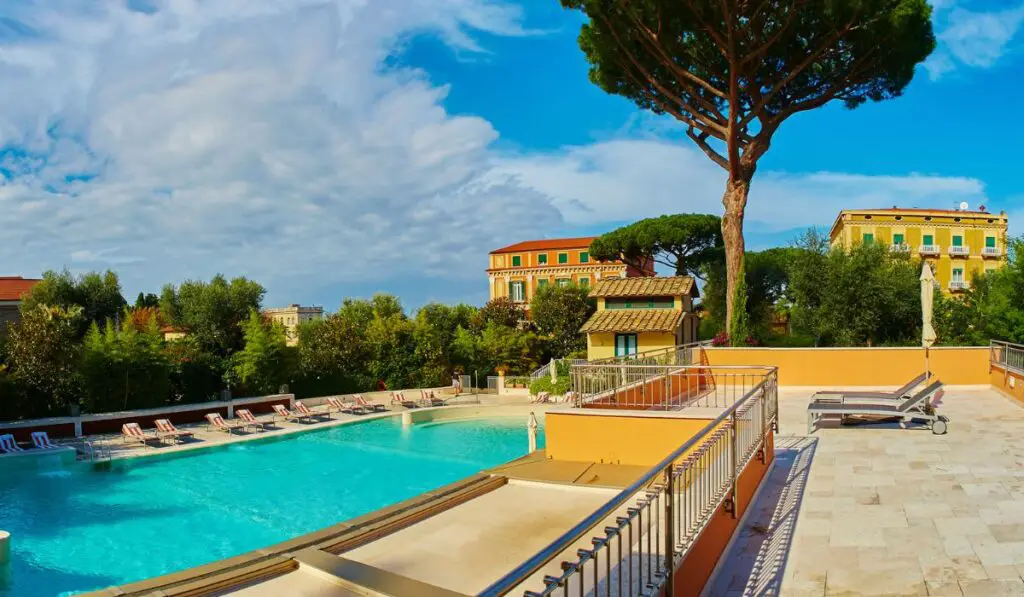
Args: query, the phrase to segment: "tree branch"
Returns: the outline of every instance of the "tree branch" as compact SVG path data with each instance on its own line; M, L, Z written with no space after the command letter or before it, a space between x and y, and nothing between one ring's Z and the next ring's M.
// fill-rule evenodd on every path
M694 134L694 128L690 127L686 132L687 136L693 140L712 161L727 171L729 170L729 164L728 160L711 147L707 142L707 132L700 135Z
M798 11L794 4L789 12L786 20L776 33L763 44L753 50L740 60L740 64L744 65L751 61L760 57L772 47L786 32L795 20L795 16ZM761 7L757 10L760 15L760 9L765 4L763 1Z

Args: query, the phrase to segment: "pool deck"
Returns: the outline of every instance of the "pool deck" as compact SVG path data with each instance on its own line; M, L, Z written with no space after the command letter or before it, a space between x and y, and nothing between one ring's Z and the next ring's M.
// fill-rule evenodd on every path
M501 403L481 403L479 395L466 394L448 400L447 406L410 409L398 407L375 413L363 415L355 415L332 412L329 419L325 416L310 422L286 421L269 414L255 417L266 426L264 431L250 429L231 433L212 429L204 423L177 425L178 430L192 432L194 436L175 443L151 441L144 446L137 442L125 442L119 433L96 434L77 439L61 440L59 445L74 447L83 453L86 441L113 460L142 458L172 454L249 441L257 441L359 422L401 415L404 412L420 413L438 410L455 411L475 407L490 410L501 406L510 414L521 414L525 416L530 411L543 412L557 405L531 404L525 401L505 401ZM152 435L153 429L145 429L146 435ZM315 413L320 413L320 408L313 408ZM228 422L238 422L231 418Z
M897 595L989 597L1024 594L1024 407L993 389L951 389L944 396L939 412L951 418L948 434L939 437L922 428L903 430L894 425L830 427L806 436L806 408L811 390L780 390L781 435L776 440L776 465L722 565L710 594L717 596L778 595L793 597Z

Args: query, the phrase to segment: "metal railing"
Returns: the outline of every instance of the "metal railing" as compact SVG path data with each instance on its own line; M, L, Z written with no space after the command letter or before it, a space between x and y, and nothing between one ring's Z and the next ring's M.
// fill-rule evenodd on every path
M910 251L910 246L904 243L895 243L890 246L890 252L897 253L905 253Z
M545 376L550 376L550 372L551 362L549 362L531 373L529 378L534 379L541 378ZM588 363L587 359L557 359L554 361L558 363L567 362L570 366L574 366Z
M590 364L572 367L572 385L576 408L590 408L646 410L673 410L691 406L729 407L763 380L767 368L758 366L646 365L623 363L601 365Z
M1019 373L1024 373L1024 345L992 340L990 343L990 364L1013 370Z
M991 256L1000 257L1002 254L1002 250L997 247L989 247L987 246L982 249L982 255L984 256L993 257Z
M951 280L948 286L950 290L966 290L969 286L967 281L963 280Z
M712 345L711 340L692 343L627 355L612 357L586 362L584 364L603 365L623 363L655 365L687 365L700 363L701 350Z
M938 245L922 245L919 249L919 253L923 255L937 255L941 253L941 247Z
M703 532L722 507L735 518L737 514L738 479L749 462L757 456L766 463L765 445L768 434L778 431L777 370L771 367L745 395L633 483L556 540L479 594L488 597L505 595L518 589L527 597L542 597L555 594L620 596L656 595L665 587L671 587L676 568L692 551ZM559 556L567 557L553 573L534 578L549 568Z
M949 247L949 254L959 256L970 255L970 247L965 245L959 246L954 245Z

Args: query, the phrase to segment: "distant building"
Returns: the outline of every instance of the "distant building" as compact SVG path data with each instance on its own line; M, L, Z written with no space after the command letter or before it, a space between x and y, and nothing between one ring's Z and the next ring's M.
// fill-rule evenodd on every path
M622 357L664 349L697 341L699 317L693 313L694 300L700 296L693 278L682 276L615 279L604 279L596 283L589 294L597 300L597 310L580 330L587 334L588 360L592 361L614 357Z
M953 293L967 289L974 275L1002 267L1007 261L1007 244L1008 218L1005 213L995 214L984 211L968 211L966 207L961 210L902 208L851 210L841 210L829 234L832 247L840 246L847 250L859 243L880 243L889 247L891 251L907 252L930 263L941 289Z
M20 304L23 296L28 293L41 280L23 278L19 276L0 277L0 333L5 333L8 323L15 323L20 320Z
M653 262L645 263L642 269L630 266L621 261L598 261L590 258L589 247L595 237L583 237L526 241L507 246L490 252L488 272L490 298L507 297L527 308L537 289L552 284L566 285L574 283L583 286L591 286L600 279L645 276L655 276Z
M319 306L314 306L304 307L297 304L293 304L286 307L272 308L264 309L264 316L272 321L281 323L284 327L286 332L287 344L292 347L298 343L298 328L300 324L309 321L323 318L323 307Z

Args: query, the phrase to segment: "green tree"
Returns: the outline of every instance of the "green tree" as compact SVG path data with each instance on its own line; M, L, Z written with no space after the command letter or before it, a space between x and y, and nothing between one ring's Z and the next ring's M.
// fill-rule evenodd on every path
M145 293L140 292L137 297L134 306L136 309L143 308L154 308L159 306L159 297L152 293Z
M414 357L419 365L418 381L419 385L431 387L449 384L456 366L451 349L454 337L458 329L467 328L477 309L468 305L462 304L451 306L435 303L431 303L418 310L414 322L413 338L414 342Z
M260 284L243 277L234 278L229 282L219 273L208 282L187 280L177 288L169 284L164 287L160 299L160 312L171 324L185 329L204 349L224 358L242 348L243 338L241 324L247 320L251 311L260 309L265 290Z
M671 268L678 275L688 275L703 278L708 267L721 260L722 250L721 219L716 216L703 214L676 214L644 219L604 234L593 241L590 247L590 255L596 259L608 261L620 258L629 265L639 268L651 260Z
M589 297L589 289L575 285L564 286L554 285L538 289L531 302L531 318L542 338L546 339L550 346L552 357L562 358L572 353L586 348L586 337L579 331L596 309L595 301Z
M352 319L338 314L331 314L322 319L309 322L299 327L298 357L302 383L297 387L296 392L318 389L320 394L331 394L372 389L374 381L366 368L369 360L365 339L365 328L360 329Z
M745 307L747 332L756 338L764 340L768 336L770 323L777 305L781 302L785 302L789 281L789 268L797 250L790 248L773 248L758 252L747 252L745 259ZM724 264L720 261L707 268L707 282L704 287L702 305L708 312L708 320L716 332L725 330L726 304L726 274ZM744 338L733 335L741 342Z
M246 393L263 395L277 393L281 384L285 382L284 354L286 346L286 337L284 327L279 323L266 321L256 310L252 310L242 326L244 338L244 348L232 355L231 379L240 383Z
M165 350L170 370L171 401L182 403L192 403L217 400L221 391L224 387L223 375L225 371L223 359L207 351L194 338L187 337L165 344Z
M1024 344L1024 237L1010 240L1008 260L1005 267L988 273L975 276L966 291L956 296L937 296L935 313L938 341L943 344L983 345L992 339Z
M540 340L534 332L491 322L478 333L460 327L454 335L452 349L453 359L467 371L475 371L482 375L494 374L500 366L506 368L511 375L524 375L536 369L540 352Z
M471 322L471 326L477 331L481 331L491 323L508 327L518 327L525 317L524 309L518 304L506 297L499 297L489 301L476 313Z
M78 333L80 338L85 334L92 321L104 326L107 321L116 319L127 304L122 295L118 276L110 270L103 273L91 272L76 277L66 270L60 272L50 271L45 272L42 279L22 301L21 308L23 312L35 310L38 305L69 308L73 306L81 307L82 311Z
M24 415L33 417L64 413L68 405L77 403L80 386L80 379L77 368L80 351L79 332L84 317L82 307L77 305L65 307L39 304L30 309L23 309L21 322L11 326L6 348L13 380L25 388L29 399Z
M790 269L789 284L794 328L814 338L816 345L846 346L892 344L914 344L920 341L921 310L920 303L920 261L899 253L889 253L886 247L876 244L855 246L849 253L839 248L829 249L824 239L815 233L809 233L802 241L800 252L796 253Z
M126 313L119 329L109 320L102 329L94 322L84 340L79 371L82 379L83 405L88 412L99 412L156 407L167 403L171 393L171 365L164 350L164 342L156 320L151 320L141 331Z
M775 133L788 117L823 106L836 98L852 109L866 102L898 97L913 78L915 66L925 60L935 47L930 8L926 0L852 0L817 2L749 2L730 0L560 0L563 6L583 12L589 19L582 27L579 43L591 66L590 79L605 91L628 98L642 108L672 116L687 127L687 134L714 163L727 171L722 225L727 267L727 321L731 321L743 269L744 246L743 221L749 188L760 158L768 151Z

